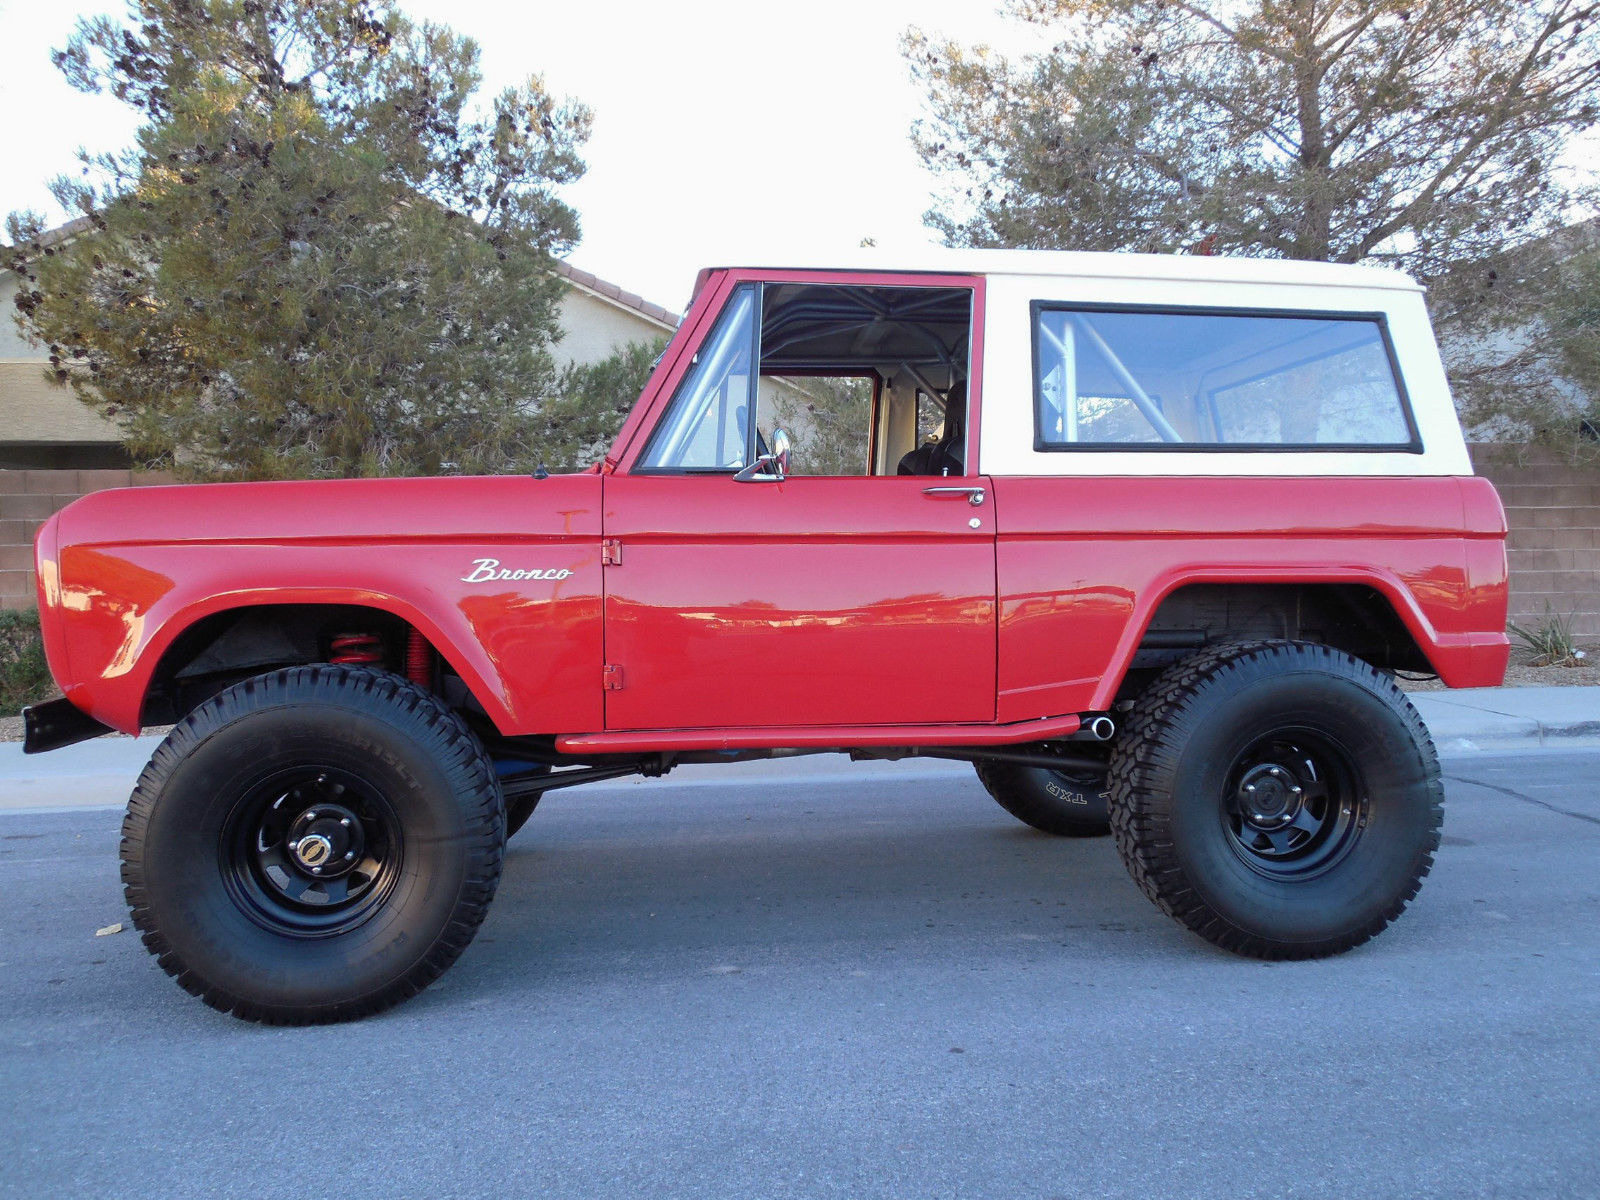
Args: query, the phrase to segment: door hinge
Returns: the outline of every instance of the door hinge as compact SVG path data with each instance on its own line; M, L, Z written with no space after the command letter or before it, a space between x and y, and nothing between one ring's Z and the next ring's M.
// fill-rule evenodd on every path
M605 665L603 669L603 690L607 691L614 690L621 690L623 686L623 672L621 667L616 665Z
M620 539L602 539L602 565L620 565L622 561L622 545Z

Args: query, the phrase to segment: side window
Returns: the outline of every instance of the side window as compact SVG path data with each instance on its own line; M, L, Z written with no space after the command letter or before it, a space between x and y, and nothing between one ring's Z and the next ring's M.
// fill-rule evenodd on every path
M1217 313L1197 311L1099 311L1036 304L1034 316L1037 448L1164 446L1293 449L1340 448L1415 450L1418 446L1379 318Z
M963 473L968 363L971 351L973 287L910 283L898 285L819 282L804 278L741 283L734 288L650 435L633 469L646 472L734 473L766 451L775 428L785 427L790 439L789 474L804 476L850 476Z
M736 290L678 388L667 411L654 432L638 465L645 470L721 470L742 468L749 460L753 438L751 415L755 376L755 316L759 289L753 285L743 285Z
M964 286L796 280L766 282L761 300L760 389L756 426L763 436L781 424L791 436L790 473L805 476L905 475L904 462L923 448L921 434L939 432L938 454L928 448L918 459L926 474L962 474L967 378L972 336L973 288ZM923 409L934 409L940 414L923 429ZM946 408L956 414L946 422Z

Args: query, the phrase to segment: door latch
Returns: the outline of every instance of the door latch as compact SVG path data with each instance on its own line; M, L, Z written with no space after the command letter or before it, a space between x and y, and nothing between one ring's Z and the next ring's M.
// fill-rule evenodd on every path
M937 486L922 489L924 495L939 497L965 496L970 504L975 507L983 504L987 493L983 487L950 486Z

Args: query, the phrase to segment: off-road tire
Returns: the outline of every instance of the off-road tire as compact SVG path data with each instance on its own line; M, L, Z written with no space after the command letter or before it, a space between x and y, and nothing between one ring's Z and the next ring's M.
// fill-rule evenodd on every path
M978 778L990 795L1010 814L1036 830L1059 836L1076 837L1097 837L1110 832L1105 778L1086 773L1080 777L1059 771L998 762L974 763Z
M1439 844L1443 791L1435 747L1418 713L1388 675L1342 652L1312 643L1262 642L1211 647L1169 668L1138 698L1112 756L1110 820L1118 850L1133 879L1156 905L1202 937L1232 952L1264 959L1307 959L1340 953L1367 941L1394 920L1417 893ZM1288 763L1287 778L1314 777L1318 755L1328 761L1320 783L1306 783L1303 794L1327 793L1320 819L1309 801L1301 819L1317 828L1297 851L1279 846L1300 835L1295 829L1262 832L1253 822L1294 789L1272 782L1279 793L1265 803L1243 800L1246 781Z
M134 923L162 968L206 1004L243 1019L272 1024L323 1024L374 1014L418 993L451 965L471 941L492 900L501 874L505 821L501 791L483 747L456 714L428 693L398 676L366 668L318 665L284 670L245 680L210 699L179 722L157 749L132 793L121 837L122 876ZM340 813L351 813L362 856L356 867L326 866L321 870L345 870L343 899L335 900L338 879L309 880L300 836L273 839L265 830L284 827L298 804L301 818L325 822L337 840ZM358 842L348 839L337 846L354 860Z
M531 817L543 796L544 792L536 792L506 800L506 836L507 842L518 833ZM552 768L544 767L542 773L549 773Z

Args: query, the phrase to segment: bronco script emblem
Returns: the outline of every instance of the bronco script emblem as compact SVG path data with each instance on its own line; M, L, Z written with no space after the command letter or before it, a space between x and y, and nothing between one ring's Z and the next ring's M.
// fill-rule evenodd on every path
M478 583L496 581L545 580L556 581L567 579L573 572L568 569L543 569L502 568L497 558L480 558L475 560L473 569L460 579L464 583Z

